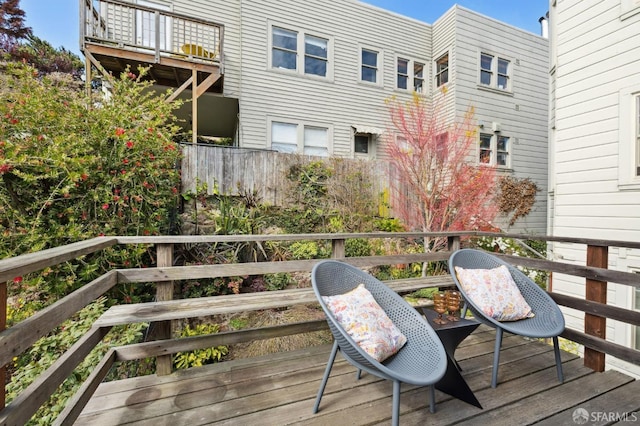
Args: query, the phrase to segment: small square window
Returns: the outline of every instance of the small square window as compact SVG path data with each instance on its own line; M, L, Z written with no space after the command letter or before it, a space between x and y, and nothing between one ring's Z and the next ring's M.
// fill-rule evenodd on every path
M355 135L354 140L354 151L355 153L364 154L368 154L369 152L369 141L370 137L367 135Z

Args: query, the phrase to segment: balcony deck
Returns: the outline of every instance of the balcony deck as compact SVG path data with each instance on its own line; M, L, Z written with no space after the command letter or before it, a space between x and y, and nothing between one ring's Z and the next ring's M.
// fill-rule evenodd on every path
M112 425L129 424L144 425L259 424L263 425L310 424L347 424L355 425L386 424L390 423L392 383L366 374L356 382L354 369L339 356L333 369L318 414L311 414L314 400L329 355L330 344L302 350L232 361L176 372L167 376L148 376L103 383L98 388L75 424L80 425ZM485 409L480 409L436 391L436 414L428 413L427 390L404 384L402 388L400 422L405 425L492 424L524 424L572 425L574 409L583 408L593 416L617 416L618 420L640 418L640 382L616 371L595 372L584 366L581 358L566 351L562 355L566 383L560 384L556 377L552 346L515 336L504 336L498 388L490 388L492 355L495 335L492 329L482 326L462 343L456 353L466 380Z

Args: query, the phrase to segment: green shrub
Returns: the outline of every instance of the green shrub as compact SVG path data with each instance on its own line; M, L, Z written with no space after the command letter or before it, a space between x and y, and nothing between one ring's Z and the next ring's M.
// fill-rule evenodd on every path
M15 371L12 375L11 381L7 385L7 403L14 399L40 375L56 361L81 337L90 329L94 322L106 309L107 298L102 297L86 307L47 336L40 339L26 352L21 356L15 358L12 367ZM142 331L146 324L133 324L114 328L92 351L63 383L57 391L39 409L28 424L33 425L50 425L64 408L68 400L72 397L89 375L93 368L106 353L109 347L125 345L138 342L142 336Z
M177 129L172 113L177 104L170 104L150 90L150 84L140 81L146 71L140 70L138 76L129 72L114 80L110 98L95 94L90 96L47 76L39 77L35 69L19 64L9 63L5 75L0 76L0 257L5 258L103 235L155 235L173 233L175 229L174 212L177 206L180 178L176 165L180 156L178 146L171 141ZM152 258L146 245L123 247L113 247L75 261L48 268L45 272L16 278L9 294L22 296L27 304L33 303L37 309L47 305L115 266L138 267L151 264ZM133 300L137 294L122 294L123 300Z
M174 366L178 369L183 369L202 366L218 362L229 352L227 346L216 346L197 350L189 352L178 352L175 357L174 362ZM180 337L189 337L219 333L219 326L216 324L199 324L194 327L187 326L180 332Z
M269 291L275 291L284 289L292 283L292 279L290 273L278 273L274 274L269 274L264 276L265 281L266 285L266 289Z
M360 238L356 239L347 239L345 243L345 257L355 257L370 256L372 251L371 245L368 239Z

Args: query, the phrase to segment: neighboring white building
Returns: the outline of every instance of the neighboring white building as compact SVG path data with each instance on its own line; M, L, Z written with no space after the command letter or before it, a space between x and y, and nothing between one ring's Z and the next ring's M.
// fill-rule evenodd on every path
M510 231L542 234L546 232L547 206L548 39L514 27L455 5L432 25L354 0L282 0L277 2L256 0L148 0L133 2L138 9L130 11L107 0L95 0L103 20L95 22L113 36L108 52L103 39L84 36L83 51L95 56L107 69L116 72L125 62L122 57L144 62L140 55L132 56L124 51L154 46L157 38L162 51L149 59L156 69L156 80L169 85L171 67L177 70L174 87L182 86L189 75L189 66L169 61L177 53L184 53L192 33L200 31L182 23L188 17L221 24L220 37L198 37L197 45L218 53L220 78L199 98L197 112L185 105L184 117L196 115L198 134L232 138L237 147L352 158L385 159L382 133L388 130L389 118L385 100L392 96L408 101L415 91L428 97L443 85L447 87L446 112L452 117L462 117L469 106L474 105L479 128L477 150L469 154L471 161L495 163L503 174L532 179L541 190L532 213L517 223ZM154 29L154 10L171 12L167 15L159 15L160 31ZM204 24L202 33L218 34Z
M632 241L640 241L640 0L585 0L579 1L551 0L549 13L551 49L551 99L548 234L557 236ZM608 319L607 339L640 350L640 328ZM630 309L640 309L640 289L622 285L608 284L608 303ZM614 248L609 251L609 269L640 273L640 251ZM553 291L584 297L584 280L555 274L553 282ZM585 250L555 242L552 246L554 259L584 264ZM607 355L608 366L640 375L640 368ZM583 316L567 309L567 325L583 331Z

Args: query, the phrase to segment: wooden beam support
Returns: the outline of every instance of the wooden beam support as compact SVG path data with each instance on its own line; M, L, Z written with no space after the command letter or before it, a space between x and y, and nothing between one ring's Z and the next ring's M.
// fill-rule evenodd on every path
M186 81L167 98L166 101L168 103L172 102L188 87L192 85L193 80L193 76Z
M218 73L211 73L204 81L197 86L196 91L196 98L198 98L204 93L220 78L220 74Z
M607 282L593 279L587 278L586 283L585 300L606 304L607 302ZM606 269L608 265L608 246L587 245L587 266L596 267ZM606 339L606 318L586 313L584 322L586 334L597 337L602 339ZM604 371L605 365L605 353L596 350L589 347L585 347L584 354L584 365L598 372Z
M193 68L191 77L192 83L192 129L192 143L197 145L198 121L198 108L197 85L197 70Z

